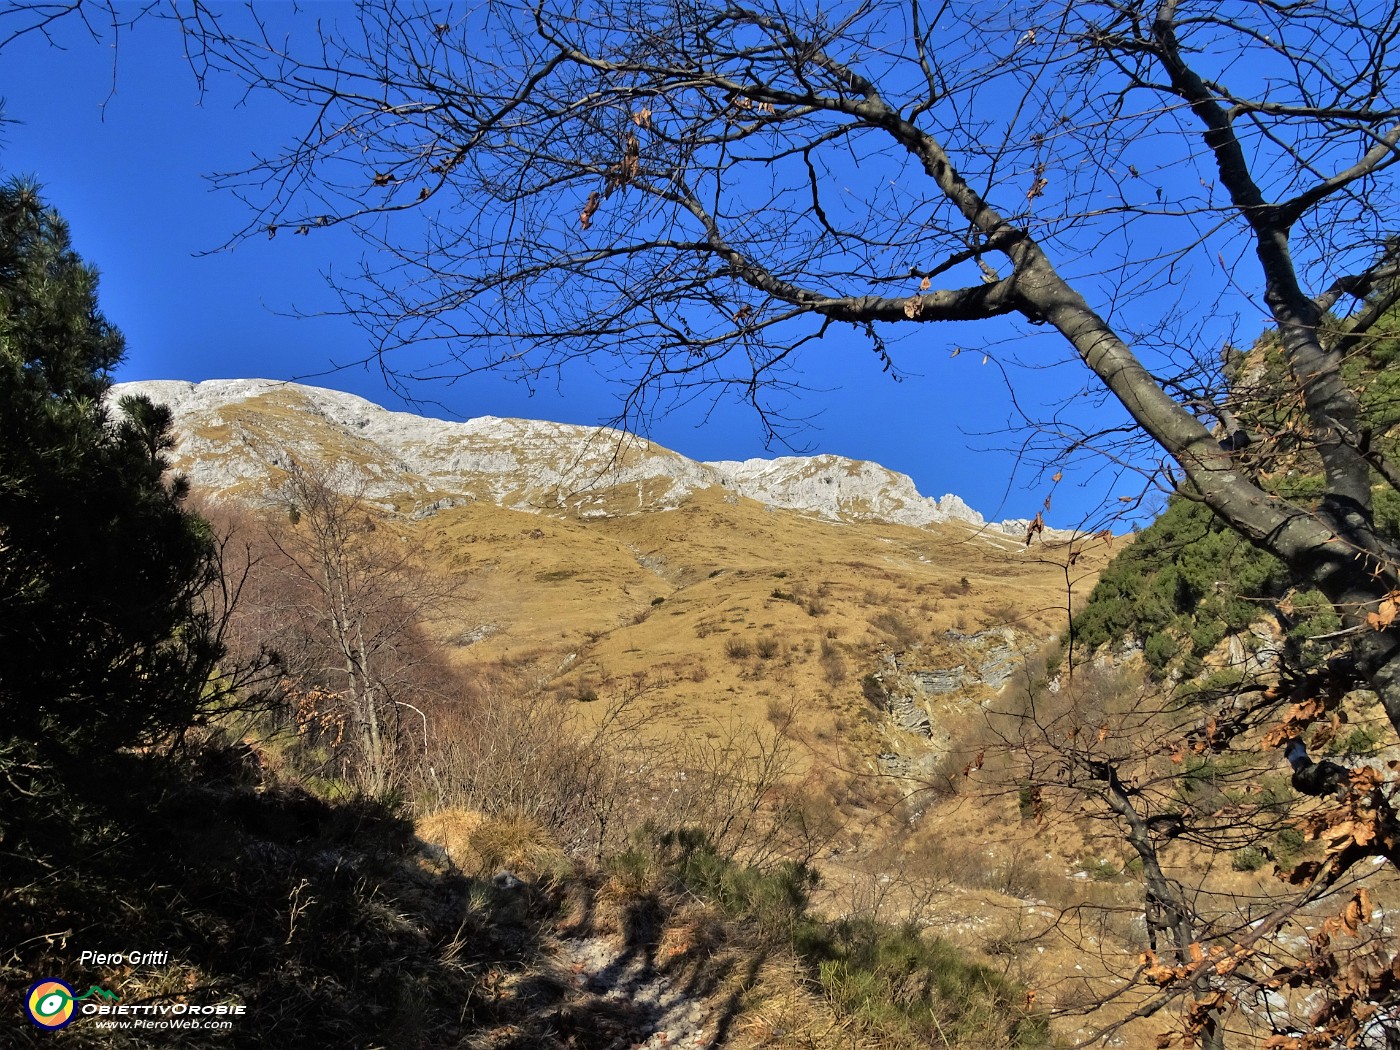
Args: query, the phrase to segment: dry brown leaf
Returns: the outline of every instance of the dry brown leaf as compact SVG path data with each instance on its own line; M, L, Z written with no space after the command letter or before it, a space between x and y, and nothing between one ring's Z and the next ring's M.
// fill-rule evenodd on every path
M1374 630L1379 631L1390 627L1400 613L1400 590L1392 590L1381 599L1376 612L1368 614L1367 622Z
M594 190L589 196L579 216L581 229L585 231L589 229L592 223L593 217L596 213L600 204L601 199L599 193Z
M915 295L906 300L903 309L905 316L910 319L915 319L920 316L923 310L924 300L922 295Z
M1309 747L1318 750L1325 749L1338 735L1338 725L1334 722L1320 725L1315 728L1310 738Z
M1042 511L1038 513L1028 526L1024 542L1028 546L1035 535L1043 533L1045 528Z
M1374 767L1367 765L1357 767L1351 770L1350 779L1355 790L1359 793L1365 795L1377 790L1383 786L1386 782L1382 775Z
M1360 931L1360 926L1368 922L1372 911L1368 897L1364 899L1360 890L1345 906L1340 916L1341 926L1352 936L1357 936Z
M931 286L931 279L926 276L921 280L919 288L920 292L928 291Z

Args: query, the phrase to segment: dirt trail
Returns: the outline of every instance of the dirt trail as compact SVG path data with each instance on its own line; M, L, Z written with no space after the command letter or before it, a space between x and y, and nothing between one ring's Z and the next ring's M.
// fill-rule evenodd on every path
M619 1028L618 1046L634 1050L656 1050L663 1047L679 1047L694 1050L717 1048L718 1026L712 1022L713 1007L706 1000L691 994L682 981L657 969L650 950L627 947L620 951L614 941L601 935L561 939L562 960L582 998L575 1008L596 1018L605 1018Z

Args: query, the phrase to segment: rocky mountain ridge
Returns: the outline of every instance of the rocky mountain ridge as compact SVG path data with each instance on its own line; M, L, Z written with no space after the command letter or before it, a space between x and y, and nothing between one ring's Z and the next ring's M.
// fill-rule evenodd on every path
M202 381L141 381L115 385L111 398L140 393L176 412L176 466L202 488L217 495L238 495L263 485L284 456L310 457L338 465L345 483L358 486L365 497L419 516L466 501L483 500L516 510L571 512L585 518L675 508L694 492L709 489L837 522L879 521L915 526L954 522L1006 535L1025 529L1020 521L991 524L954 494L935 499L920 494L911 478L873 463L832 455L706 462L692 460L645 439L613 429L485 416L458 423L388 410L355 395L288 382L246 379Z

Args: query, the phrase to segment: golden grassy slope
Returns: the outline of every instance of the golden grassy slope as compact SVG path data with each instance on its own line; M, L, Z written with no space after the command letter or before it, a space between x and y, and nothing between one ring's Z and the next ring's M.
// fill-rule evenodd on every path
M796 705L802 734L817 741L865 719L860 677L875 669L880 650L919 651L918 660L934 667L960 664L959 644L947 632L971 633L993 626L1013 625L1031 646L1065 627L1067 546L1038 543L1027 550L1003 537L952 524L933 528L832 523L707 491L676 510L586 520L521 513L479 503L447 510L409 527L432 569L464 576L476 595L469 623L447 633L461 642L489 629L487 636L455 650L465 665L503 662L526 669L563 694L605 701L637 691L663 737L721 719L761 726L774 706ZM1085 593L1110 551L1095 540L1071 570L1076 596Z

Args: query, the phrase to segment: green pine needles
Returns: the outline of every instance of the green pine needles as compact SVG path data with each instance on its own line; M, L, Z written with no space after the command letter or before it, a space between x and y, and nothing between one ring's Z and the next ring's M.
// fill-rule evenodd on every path
M112 371L125 353L122 336L97 308L97 274L71 250L67 226L29 183L13 181L0 187L0 771L17 787L15 770L78 770L120 749L149 742L191 723L220 654L218 616L205 600L206 588L220 578L218 549L205 522L184 509L185 482L166 480L171 412L144 399L124 399L114 414L103 404Z

